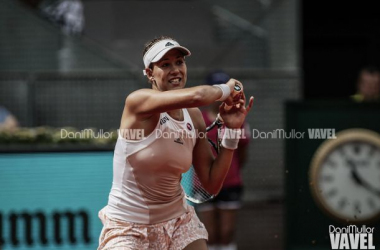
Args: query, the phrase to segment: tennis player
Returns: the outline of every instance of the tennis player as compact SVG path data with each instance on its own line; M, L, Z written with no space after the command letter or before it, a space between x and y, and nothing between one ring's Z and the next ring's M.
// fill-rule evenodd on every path
M206 241L208 237L207 231L196 215L193 208L187 204L180 182L182 173L186 172L192 164L205 189L210 193L217 194L221 188L239 141L238 136L233 136L242 125L253 103L253 96L246 107L245 95L234 95L235 84L242 84L231 78L227 83L211 86L207 85L185 88L187 77L185 58L191 54L188 49L180 45L172 38L163 36L153 40L146 45L143 55L144 72L152 86L152 89L140 89L127 96L121 120L120 131L141 130L145 136L141 139L131 138L131 133L120 133L115 147L113 165L113 181L107 206L98 213L103 225L98 249L173 249L200 250L207 249ZM220 107L220 114L229 132L222 140L222 149L215 159L206 137L206 126L198 107L208 105L216 101L225 101ZM233 107L227 109L226 104ZM177 135L181 130L181 136Z

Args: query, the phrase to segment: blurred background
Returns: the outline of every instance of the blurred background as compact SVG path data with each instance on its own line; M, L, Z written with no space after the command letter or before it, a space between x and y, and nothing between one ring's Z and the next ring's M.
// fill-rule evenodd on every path
M313 103L318 107L319 101L333 103L326 110L336 107L338 102L355 102L349 97L357 93L357 76L362 67L369 65L376 67L380 65L380 9L375 6L376 1L364 1L349 3L345 1L258 0L123 0L1 0L0 5L0 104L3 114L15 118L9 129L0 132L0 249L95 249L101 228L97 213L106 203L112 180L113 139L99 142L72 139L62 140L61 128L76 132L87 128L100 133L117 129L126 96L134 90L150 86L143 75L142 51L146 42L159 35L170 35L192 51L192 56L187 58L188 74L188 86L204 84L206 75L213 70L222 70L244 83L246 93L256 96L253 111L248 119L251 129L268 132L278 129L288 129L298 122L288 115L289 106L304 111L302 104ZM299 165L287 159L287 139L251 139L248 160L243 169L244 188L244 206L239 213L236 238L238 249L329 249L327 242L328 228L323 228L321 235L292 235L298 224L305 225L312 213L299 217L292 217L292 209L306 201L318 216L324 216L316 207L309 192L307 170L313 153L305 155L307 164ZM352 104L371 107L371 116L375 121L379 110L377 104ZM299 168L307 169L304 175L288 177ZM314 151L323 140L312 145ZM300 237L306 238L301 244L296 240ZM317 114L323 121L323 110ZM298 196L299 192L306 193L304 198ZM370 128L377 131L377 125Z

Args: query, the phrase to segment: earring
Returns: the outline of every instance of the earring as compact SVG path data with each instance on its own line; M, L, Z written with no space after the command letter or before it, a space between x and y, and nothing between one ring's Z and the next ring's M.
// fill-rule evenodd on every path
M155 85L157 85L155 80L153 76L150 78L150 82Z

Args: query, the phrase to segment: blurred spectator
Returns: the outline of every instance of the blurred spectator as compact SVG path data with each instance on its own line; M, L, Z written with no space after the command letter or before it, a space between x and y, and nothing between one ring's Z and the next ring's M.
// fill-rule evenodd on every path
M55 23L61 26L62 29L65 34L74 35L78 35L83 33L84 27L84 23L83 5L80 0L64 0L52 2L46 0L41 6L42 13Z
M62 31L66 36L63 36L61 42L61 47L58 52L58 65L59 71L63 72L67 72L76 69L79 58L75 49L74 40L71 39L71 36L78 36L82 34L84 30L85 22L83 7L82 1L78 0L45 0L40 6L40 10L45 17L60 27Z
M361 69L357 81L357 91L355 95L351 96L351 98L355 101L360 102L375 101L379 101L380 99L380 72L377 68L372 66L368 66Z
M11 130L16 128L19 126L18 123L17 119L4 107L2 106L0 106L0 130Z
M212 200L197 206L197 211L201 220L204 224L209 234L209 241L208 239L209 250L236 250L237 246L234 240L236 226L237 214L238 210L241 208L243 189L243 185L240 171L246 160L249 139L250 135L248 123L244 123L245 138L240 139L238 148L234 153L229 171L224 181L223 186L219 194ZM215 102L202 112L206 125L209 126L216 118L219 111L220 102ZM217 71L209 74L206 79L206 83L210 85L226 83L230 78L227 74L221 71ZM214 129L208 132L208 138L212 139L216 138L217 131Z

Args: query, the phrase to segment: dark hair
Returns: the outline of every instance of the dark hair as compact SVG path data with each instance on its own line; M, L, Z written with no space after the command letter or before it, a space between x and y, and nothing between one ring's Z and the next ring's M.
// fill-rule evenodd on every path
M165 36L161 35L162 36L157 37L150 41L146 43L143 51L143 56L145 56L146 52L155 44L160 41L167 39L170 39L176 41L175 39L169 36ZM149 68L151 68L151 65L149 65Z
M362 69L361 67L360 73L365 72L372 74L379 73L380 73L380 71L378 67L374 65L366 65L368 66L364 66Z
M211 73L207 75L205 81L206 79L206 84L210 85L226 83L227 82L230 80L230 76L226 73L223 71L220 70L212 72Z

